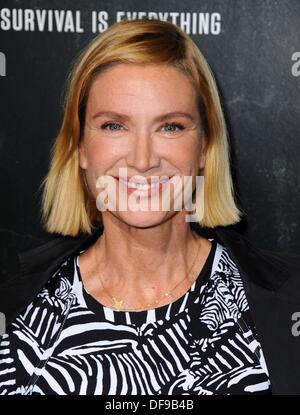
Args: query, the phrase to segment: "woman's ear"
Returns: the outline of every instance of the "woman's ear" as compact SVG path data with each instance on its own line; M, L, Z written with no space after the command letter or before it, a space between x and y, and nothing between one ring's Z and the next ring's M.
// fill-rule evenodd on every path
M79 164L82 169L87 169L88 164L87 161L86 153L84 145L82 141L78 148L79 156Z

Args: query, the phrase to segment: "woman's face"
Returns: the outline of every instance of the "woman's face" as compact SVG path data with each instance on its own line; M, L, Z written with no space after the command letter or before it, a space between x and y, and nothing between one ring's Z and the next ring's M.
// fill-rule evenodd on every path
M80 166L85 170L88 185L95 198L101 194L102 203L114 202L107 211L103 212L103 221L106 215L114 215L127 224L139 227L145 227L157 225L178 214L186 214L185 210L174 209L174 199L178 195L171 184L175 177L183 181L184 176L193 177L193 189L195 185L194 179L200 168L204 168L205 158L204 140L201 135L201 125L197 105L196 91L188 78L174 67L165 65L141 65L120 63L99 74L91 86L87 102L83 137L79 149ZM129 179L135 176L132 181L145 183L151 179L159 179L166 176L172 180L168 183L153 187L153 191L139 188L133 183L133 188L128 187L121 179L125 175ZM170 210L162 209L162 197L170 190ZM96 187L97 178L109 175L109 186ZM143 210L134 208L135 205L143 206ZM119 209L122 198L123 208ZM124 200L130 203L124 205ZM159 209L156 201L159 200Z

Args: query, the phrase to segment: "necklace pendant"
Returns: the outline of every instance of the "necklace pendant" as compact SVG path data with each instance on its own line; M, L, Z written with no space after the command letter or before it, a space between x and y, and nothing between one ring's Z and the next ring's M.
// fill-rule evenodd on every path
M119 301L114 297L113 296L113 301L114 301L112 306L115 310L120 311L121 307L122 309L123 304L123 300L119 300Z

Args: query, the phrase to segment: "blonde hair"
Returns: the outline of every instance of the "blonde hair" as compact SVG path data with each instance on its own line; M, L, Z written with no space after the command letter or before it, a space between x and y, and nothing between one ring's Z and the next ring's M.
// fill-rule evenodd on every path
M50 168L41 185L43 189L42 202L42 220L46 231L66 235L75 236L80 232L91 233L94 227L93 222L99 220L101 214L86 184L84 173L79 164L79 145L82 135L85 111L89 90L95 77L115 63L169 64L177 68L190 77L198 94L199 109L206 141L207 149L204 171L204 214L198 221L202 227L212 227L230 225L239 222L241 213L236 205L230 168L230 157L226 126L215 79L205 58L191 38L175 25L166 21L141 19L132 21L126 20L112 25L103 33L95 37L79 55L68 77L64 116L61 128L52 148Z

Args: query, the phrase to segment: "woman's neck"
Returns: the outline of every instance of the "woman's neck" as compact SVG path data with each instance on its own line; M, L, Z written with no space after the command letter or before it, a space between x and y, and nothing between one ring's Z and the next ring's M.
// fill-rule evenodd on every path
M192 281L197 276L199 269L209 254L211 243L191 230L189 223L184 222L181 226L171 224L169 221L156 227L148 228L135 228L122 224L108 221L104 226L103 234L91 248L92 249L89 261L95 285L100 275L103 286L108 287L111 292L145 292L157 293L168 290L187 275L188 271L192 274L187 277ZM194 261L194 265L193 270L189 270ZM195 257L198 251L198 258Z

